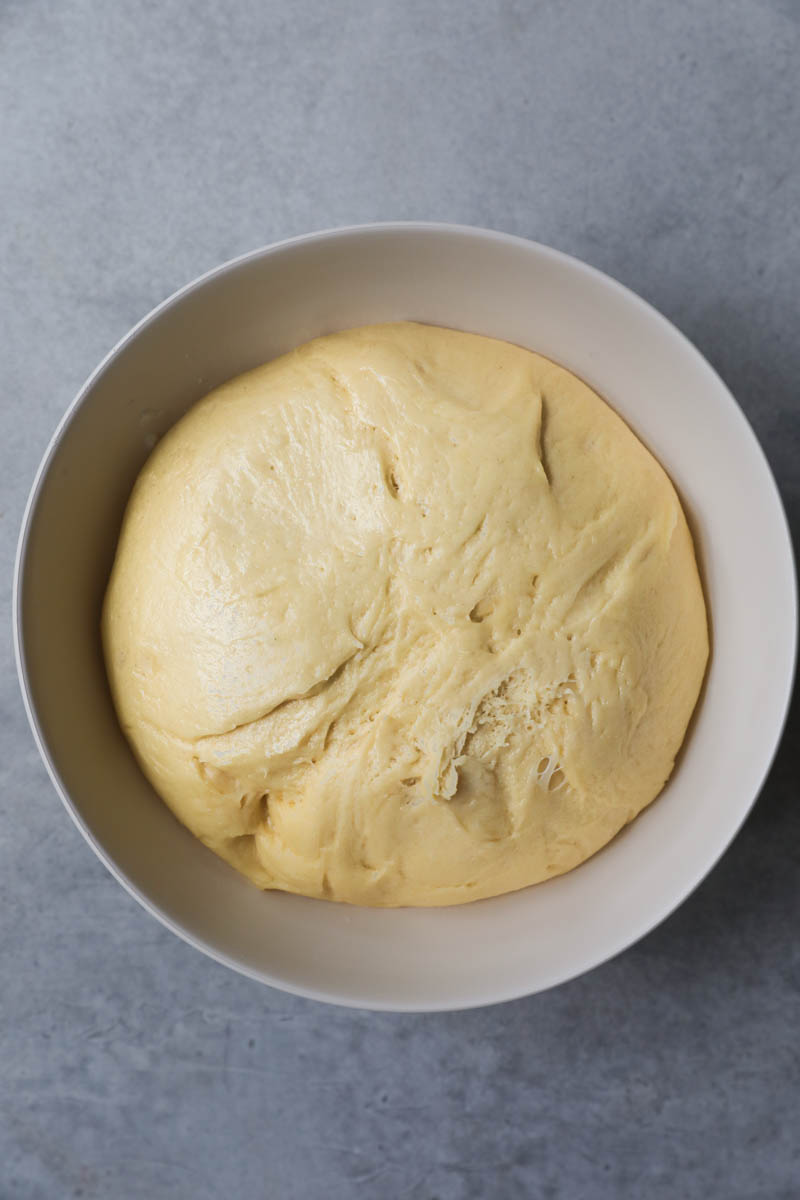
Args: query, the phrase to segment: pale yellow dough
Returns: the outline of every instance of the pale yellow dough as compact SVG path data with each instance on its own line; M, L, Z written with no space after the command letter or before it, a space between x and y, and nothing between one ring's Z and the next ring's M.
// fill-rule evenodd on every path
M121 722L150 781L183 823L255 884L365 905L451 905L523 887L572 869L598 850L658 795L670 773L701 687L708 651L706 614L690 534L674 489L661 467L614 412L580 380L543 357L499 341L416 323L361 328L316 340L219 388L190 411L159 444L139 477L128 508L104 608L103 631L109 676Z

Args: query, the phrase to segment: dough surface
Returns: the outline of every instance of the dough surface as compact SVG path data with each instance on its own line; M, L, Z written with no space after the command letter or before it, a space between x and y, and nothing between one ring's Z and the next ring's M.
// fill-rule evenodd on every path
M113 696L124 730L155 789L189 830L258 885L366 905L444 905L511 891L569 870L597 851L658 795L669 775L700 690L708 653L706 613L689 531L674 489L661 467L610 407L573 375L537 354L492 339L409 322L356 329L316 340L221 387L192 408L159 443L137 481L127 510L103 612L104 647Z

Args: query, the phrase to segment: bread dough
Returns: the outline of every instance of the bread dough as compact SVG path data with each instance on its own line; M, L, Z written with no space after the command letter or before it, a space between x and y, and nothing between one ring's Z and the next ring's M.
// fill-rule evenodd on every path
M191 409L157 446L137 481L125 517L102 619L107 666L120 721L148 778L179 819L208 846L260 886L366 905L445 905L507 892L570 870L596 852L658 795L669 776L701 687L708 651L705 607L689 532L676 494L664 471L613 410L575 376L539 355L496 340L417 323L359 328L316 340L221 387Z

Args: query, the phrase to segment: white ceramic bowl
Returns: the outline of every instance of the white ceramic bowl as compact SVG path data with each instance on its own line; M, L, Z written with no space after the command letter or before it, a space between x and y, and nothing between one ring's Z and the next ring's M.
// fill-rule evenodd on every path
M538 991L582 973L630 945L667 916L704 877L735 834L758 793L775 751L788 705L795 657L796 599L791 547L777 488L751 429L720 379L687 340L646 303L598 271L543 246L501 234L447 225L397 224L346 229L311 235L263 249L218 268L180 291L152 312L116 347L86 383L54 435L36 478L24 520L17 560L15 622L20 677L32 728L56 788L85 838L120 882L162 923L219 961L268 984L314 998L375 1009L436 1010L482 1005ZM666 467L684 500L697 544L712 619L713 655L703 695L678 767L661 797L602 852L566 876L511 895L446 910L366 910L255 889L180 827L142 776L117 725L107 688L98 635L100 605L126 497L153 441L194 401L223 381L319 334L358 325L406 318L480 332L540 351L580 375L615 407Z

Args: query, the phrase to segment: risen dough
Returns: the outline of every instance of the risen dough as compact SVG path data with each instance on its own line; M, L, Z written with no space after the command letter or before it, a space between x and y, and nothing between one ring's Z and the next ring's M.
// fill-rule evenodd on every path
M690 535L674 488L657 462L609 407L575 376L537 355L497 340L405 322L358 329L317 340L226 384L195 406L158 445L134 487L104 608L104 641L113 694L122 725L153 785L189 830L258 885L368 905L442 905L510 891L567 871L597 851L660 792L672 768L700 689L707 657L706 615Z

